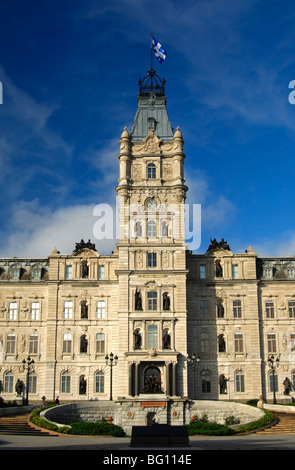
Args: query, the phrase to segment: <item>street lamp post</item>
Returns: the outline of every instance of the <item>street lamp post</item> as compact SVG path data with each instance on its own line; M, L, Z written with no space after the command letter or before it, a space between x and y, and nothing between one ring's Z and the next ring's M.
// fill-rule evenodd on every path
M278 367L279 363L279 357L278 357L275 359L273 355L272 356L268 358L268 364L271 370L272 374L273 393L273 404L276 404L275 384L275 369Z
M27 366L26 383L26 397L23 404L28 405L29 386L29 382L30 366L34 364L34 361L29 355L26 360L25 358L22 362L25 368L25 366Z
M115 357L111 351L110 356L106 355L105 358L106 365L110 366L110 400L112 400L112 378L113 370L112 372L113 366L117 365L118 357L116 354Z
M191 367L193 372L193 399L195 399L196 391L195 374L196 365L200 362L200 357L195 355L195 353L192 353L192 355L188 355L188 363Z

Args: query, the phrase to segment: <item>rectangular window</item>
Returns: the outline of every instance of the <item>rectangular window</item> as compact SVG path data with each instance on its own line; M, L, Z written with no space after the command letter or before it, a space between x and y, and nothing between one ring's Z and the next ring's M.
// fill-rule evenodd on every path
M97 301L97 318L100 319L104 319L106 316L106 304L105 300L100 300L102 301Z
M103 265L99 265L99 279L104 279L105 277L105 267Z
M235 353L242 353L243 351L243 337L242 333L235 333L234 338L235 349Z
M200 265L200 279L206 279L206 265Z
M233 314L234 318L240 318L242 317L242 313L241 300L234 300L233 303Z
M16 320L17 318L17 303L15 302L10 302L9 305L8 319L11 320Z
M31 320L39 320L39 312L40 314L39 302L32 302L31 305Z
M289 268L288 267L287 272L288 277L294 277L295 275L295 269L293 268Z
M233 278L237 278L239 277L238 274L238 265L233 265L232 268L232 276Z
M66 268L66 273L65 275L66 279L72 279L72 267L71 265L67 265Z
M267 335L268 353L276 353L276 337L275 333L270 333Z
M157 292L148 292L147 296L148 302L148 310L156 311L157 309Z
M209 317L209 311L208 300L201 300L200 303L200 318L202 318L204 319Z
M19 277L19 270L13 270L12 273L12 279L18 279Z
M273 277L273 272L272 268L265 268L264 271L264 277L271 278Z
M156 222L152 220L148 222L148 238L155 238L156 236Z
M37 354L38 352L38 335L36 335L32 334L31 336L30 334L29 347L29 353L32 354Z
M63 353L69 354L71 353L72 337L71 333L64 333L63 338Z
M64 318L67 319L72 319L73 309L73 302L71 301L65 301L64 304Z
M210 352L209 343L209 334L206 332L202 332L204 333L201 333L200 337L201 353L208 353Z
M274 302L272 301L267 301L265 302L266 318L274 318Z
M148 253L148 267L156 267L157 265L157 254L155 253Z
M15 352L15 335L13 334L8 334L7 337L7 341L6 350L7 354L14 354Z
M33 273L33 279L40 279L40 270L34 270Z
M37 379L36 375L29 374L29 393L33 393L36 394L37 392Z
M104 333L98 333L96 336L96 352L99 353L105 353L105 337Z
M7 393L13 393L13 384L14 378L12 374L13 373L7 373L6 375L5 373L4 386L4 392Z
M158 330L156 325L152 325L148 326L148 349L158 349Z
M288 303L289 315L290 318L295 318L295 302L294 300L290 300Z

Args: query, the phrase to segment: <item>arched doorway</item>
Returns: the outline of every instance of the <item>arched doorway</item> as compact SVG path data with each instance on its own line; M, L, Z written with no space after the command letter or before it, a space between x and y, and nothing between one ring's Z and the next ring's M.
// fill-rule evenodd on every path
M149 367L145 370L144 375L144 384L143 393L162 393L161 386L161 372L159 368L155 367Z

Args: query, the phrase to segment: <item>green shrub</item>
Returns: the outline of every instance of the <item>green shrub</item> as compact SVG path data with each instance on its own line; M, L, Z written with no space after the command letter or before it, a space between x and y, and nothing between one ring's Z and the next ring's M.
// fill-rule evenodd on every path
M75 422L71 424L71 434L76 435L110 435L118 437L124 437L125 433L121 427L116 425L105 422L99 422L95 423L87 422Z
M236 432L235 431L228 427L217 423L200 421L192 421L188 426L188 434L192 436L195 435L232 435Z
M263 417L244 426L242 426L237 429L236 428L236 433L240 433L252 431L260 428L272 423L275 419L275 417L271 411L267 410L263 410L265 414Z

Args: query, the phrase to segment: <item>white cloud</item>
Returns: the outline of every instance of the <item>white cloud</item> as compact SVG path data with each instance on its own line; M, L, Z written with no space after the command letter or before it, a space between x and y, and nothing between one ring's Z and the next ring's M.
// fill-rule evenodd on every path
M23 202L16 205L12 214L10 226L6 231L2 231L1 237L2 243L1 252L1 257L46 257L51 253L54 247L63 254L71 254L75 247L75 243L83 239L86 241L89 239L96 244L96 248L100 254L109 254L115 247L115 242L112 240L103 240L98 242L94 239L93 232L93 227L96 220L93 214L94 205L75 205L59 209L54 211L48 208L40 207L38 201L34 201L29 203Z

